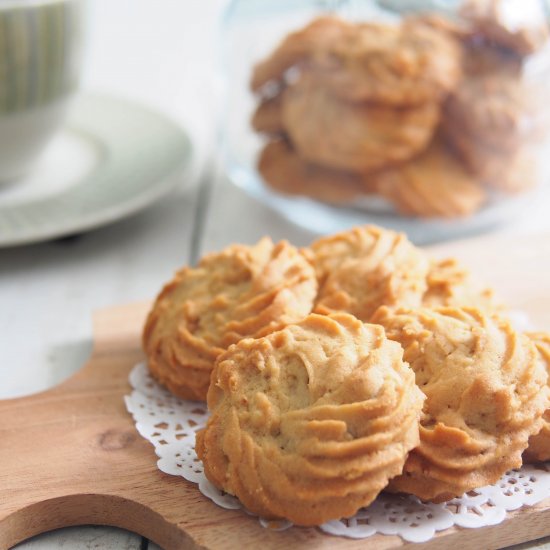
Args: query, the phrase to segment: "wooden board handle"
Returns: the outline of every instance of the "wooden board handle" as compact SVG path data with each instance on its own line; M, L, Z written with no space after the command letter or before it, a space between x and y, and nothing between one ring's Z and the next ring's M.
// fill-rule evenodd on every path
M94 344L92 358L98 354L110 353L123 349L123 350L134 349L140 346L140 336L144 320L152 304L151 301L140 302L113 307L96 311L93 316L93 338Z

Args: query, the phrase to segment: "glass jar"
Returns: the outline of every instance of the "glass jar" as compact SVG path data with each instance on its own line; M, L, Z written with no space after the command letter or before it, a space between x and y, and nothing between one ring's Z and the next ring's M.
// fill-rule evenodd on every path
M533 200L540 200L549 179L550 162L544 163L550 135L546 132L550 81L549 9L544 0L352 0L236 0L231 3L224 19L223 58L227 85L222 127L223 159L228 176L237 185L299 225L320 233L334 232L357 224L374 223L406 232L419 244L485 231L527 211Z

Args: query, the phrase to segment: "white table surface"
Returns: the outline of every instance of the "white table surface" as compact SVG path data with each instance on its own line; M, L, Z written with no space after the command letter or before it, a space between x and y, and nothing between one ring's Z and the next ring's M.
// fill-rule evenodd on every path
M46 389L65 379L86 361L91 349L91 312L106 306L151 298L178 267L191 260L191 250L198 244L201 251L220 249L231 242L251 243L266 233L275 239L286 238L299 245L307 244L314 236L306 231L288 224L279 216L230 185L215 165L214 117L219 92L213 72L218 18L225 2L221 0L91 0L89 7L89 44L83 88L140 100L167 114L191 132L196 152L193 165L180 176L181 183L171 195L146 211L129 219L75 238L0 251L0 398L19 396ZM19 545L18 550L57 549L152 549L157 547L137 535L121 530L102 527L74 527L42 535ZM545 215L546 205L542 204L525 221L505 229L511 233L550 229L550 219ZM209 198L204 192L206 184L212 188ZM550 543L541 542L539 548L550 549Z

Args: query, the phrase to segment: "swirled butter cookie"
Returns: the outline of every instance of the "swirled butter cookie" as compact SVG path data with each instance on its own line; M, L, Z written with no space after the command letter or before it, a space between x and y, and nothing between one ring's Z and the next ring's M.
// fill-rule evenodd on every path
M402 474L390 481L389 490L413 494L424 500L445 501L477 487L494 483L508 470L522 465L521 455L527 446L529 437L539 432L542 425L542 415L547 406L546 380L547 375L534 346L527 336L516 333L508 322L495 316L489 316L474 308L396 309L381 307L371 321L384 326L388 338L398 342L404 347L404 357L415 373L417 384L426 396L421 421L419 446L410 453Z
M364 101L396 106L416 105L440 101L456 85L461 75L462 50L460 44L450 34L420 20L411 19L399 24L365 23L352 25L336 39L327 43L312 56L311 65L318 72L323 83L337 96L350 101Z
M372 193L374 189L369 177L356 173L322 167L302 160L285 140L274 140L266 144L260 153L258 161L258 170L269 187L281 193L292 195L301 195L332 204L342 204L349 203L360 195Z
M312 73L304 73L300 79L285 90L282 103L283 124L294 147L303 158L313 163L338 169L367 173L396 162L407 160L426 147L431 139L439 117L439 106L433 102L406 108L342 101L321 85Z
M452 218L470 216L482 207L487 195L479 183L454 156L443 143L436 139L429 148L413 159L399 166L385 170L373 176L377 191L392 203L399 212L411 216Z
M259 91L267 84L274 81L279 82L284 81L286 72L293 67L302 65L312 57L316 51L323 50L327 44L340 39L351 27L350 23L336 17L324 16L315 19L303 28L289 34L283 40L267 58L257 64L254 68L251 80L251 87L253 91Z
M531 436L529 440L529 445L523 455L523 460L529 462L545 461L550 460L550 401L543 416L543 426L539 433ZM550 333L528 333L527 335L534 343L539 353L541 361L544 363L549 377L549 389L550 387Z
M339 311L350 313L366 323L380 305L406 305L412 307L419 306L426 288L426 279L430 263L424 253L409 242L405 235L373 226L363 226L331 236L319 239L311 245L314 263L319 281L319 290L314 311L323 314Z
M286 518L298 525L317 525L331 519L351 516L361 507L368 505L386 485L389 479L400 473L409 450L418 443L418 419L424 398L414 383L414 374L402 360L402 349L397 343L388 341L381 326L367 325L346 314L323 316L312 314L302 321L261 338L241 340L217 359L207 400L211 414L205 429L197 434L197 453L203 462L207 478L219 488L238 497L247 509L266 518Z
M306 316L311 310L317 287L314 269L302 254L285 240L274 245L269 238L263 238L255 246L232 245L219 252L206 255L195 268L185 267L162 290L148 316L143 333L143 345L152 375L175 395L189 399L205 400L211 371L217 357L232 344L247 336L259 337Z
M422 305L429 308L442 307L476 307L488 313L497 312L503 308L495 302L493 291L480 285L473 279L468 271L456 259L449 258L441 260L432 260L427 277L427 289L422 298Z
M293 67L307 68L318 73L324 87L328 87L335 96L352 101L365 101L397 106L416 105L440 100L456 84L461 74L461 47L448 34L420 21L406 21L402 24L363 23L359 24L350 23L334 17L323 17L315 20L302 29L287 36L266 60L256 65L252 77L251 88L257 91L270 81L283 81L287 70Z

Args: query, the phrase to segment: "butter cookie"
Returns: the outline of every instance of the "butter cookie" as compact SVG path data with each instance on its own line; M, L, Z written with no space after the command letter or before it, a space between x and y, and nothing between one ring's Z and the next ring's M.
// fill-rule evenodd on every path
M285 140L274 140L266 144L260 153L258 164L258 170L269 187L283 194L305 196L331 204L344 204L352 202L359 195L371 193L374 191L369 177L356 173L322 167L302 160Z
M426 279L430 263L424 253L409 242L405 235L373 226L363 226L315 241L310 247L313 253L313 260L319 281L319 290L314 311L323 314L339 311L350 313L366 323L380 305L404 305L412 307L420 306L423 295L427 288Z
M523 455L524 462L531 462L546 461L550 460L550 401L543 416L543 425L540 432L530 437L529 441L529 445ZM527 335L534 343L539 353L541 361L544 363L549 377L549 390L550 388L550 333L528 333Z
M396 106L416 105L440 101L459 79L461 74L461 49L457 41L446 33L420 21L406 21L401 25L373 23L354 24L334 17L323 17L315 20L301 30L289 34L269 57L254 68L251 85L253 91L258 91L270 81L284 81L286 72L292 67L306 68L317 73L323 85L338 97L352 101L364 101Z
M529 437L539 432L543 423L542 416L547 406L546 380L547 375L534 346L527 336L516 333L506 320L487 315L474 308L396 309L381 307L370 321L384 326L388 338L398 342L404 347L404 357L415 373L417 384L426 396L420 425L420 445L410 453L402 474L391 480L388 490L413 494L422 499L440 502L451 499L477 487L495 483L507 470L520 467L522 463L521 455L527 446Z
M420 20L405 20L400 24L362 23L350 26L348 31L316 52L310 65L318 72L323 83L337 96L350 101L363 101L396 106L407 106L438 102L454 87L461 77L462 47L450 34Z
M323 316L312 314L300 322L261 338L242 340L219 357L214 370L207 400L211 415L205 428L197 434L196 450L205 467L205 474L215 486L238 497L247 509L265 518L285 518L298 525L317 525L329 520L353 515L358 509L371 503L392 477L400 473L409 450L418 443L418 419L424 397L414 383L414 374L402 360L402 349L397 343L388 341L381 326L367 325L346 314Z
M422 305L429 308L444 307L476 307L485 312L490 313L501 311L503 307L496 303L492 289L483 287L474 281L469 272L456 259L448 258L441 260L432 260L427 277L427 289L422 298Z
M494 188L511 193L527 190L535 185L538 177L538 160L535 154L537 140L544 134L547 117L545 82L541 78L523 76L515 61L501 53L484 48L470 48L465 71L466 76L450 95L445 103L442 116L442 128L446 138L469 171L484 183Z
M339 18L330 16L324 16L315 19L303 28L288 34L269 56L264 60L256 64L253 70L251 81L251 89L256 92L260 91L265 85L271 82L284 83L286 71L294 67L299 67L309 60L315 52L323 50L329 43L340 40L350 30L351 24Z
M396 162L407 160L426 147L431 139L440 114L439 106L433 102L409 108L397 108L390 106L342 101L321 85L311 73L305 73L296 83L285 90L282 105L283 124L294 147L303 158L317 164L334 168L367 173Z
M269 238L263 238L254 246L232 245L220 252L206 255L195 268L185 267L164 287L148 315L143 334L143 347L147 356L149 369L154 377L176 395L188 399L205 400L211 371L217 357L232 344L247 336L259 337L306 316L311 310L317 287L314 269L302 254L285 240L274 245Z
M428 149L413 159L399 166L385 170L373 176L376 188L380 194L391 202L400 213L412 216L419 216L425 218L435 217L452 218L469 216L479 210L486 200L487 194L475 179L455 157L442 142L434 141Z

